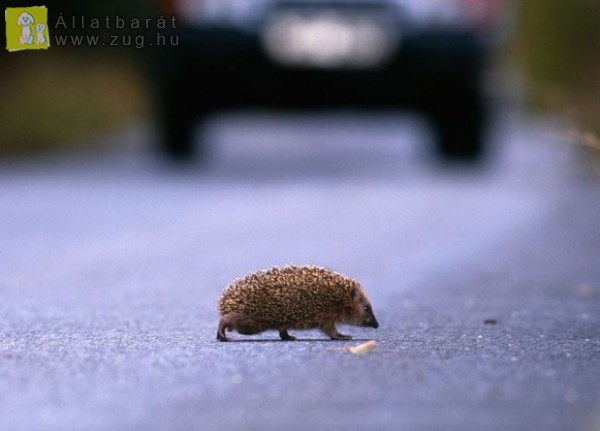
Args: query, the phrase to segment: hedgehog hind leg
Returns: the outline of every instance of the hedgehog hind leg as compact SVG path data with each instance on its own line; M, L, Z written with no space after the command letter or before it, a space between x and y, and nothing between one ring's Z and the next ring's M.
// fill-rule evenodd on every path
M289 335L288 331L287 333L287 328L283 328L285 329L279 330L279 333L281 340L288 341L295 341L296 339L296 337Z
M237 331L238 333L246 335L254 332L248 332L247 322L245 322L249 319L244 319L240 313L227 313L221 317L218 327L217 336L218 341L230 341L231 339L226 336L226 331Z
M219 322L217 334L217 340L222 341L229 341L230 339L226 337L225 332L229 327L229 323L225 317L222 317Z
M235 331L243 335L251 335L258 334L270 328L262 321L243 313L233 312L223 315L221 318L217 335L217 339L224 341L230 340L225 336L225 331Z

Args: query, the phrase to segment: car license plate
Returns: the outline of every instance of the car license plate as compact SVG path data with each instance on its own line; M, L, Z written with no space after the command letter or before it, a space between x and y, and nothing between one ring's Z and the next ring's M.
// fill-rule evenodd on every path
M288 13L276 17L267 24L263 33L263 45L267 53L274 61L286 65L328 68L368 68L377 67L387 60L398 43L397 32L393 32L371 17L348 16L332 13L310 14L305 15Z

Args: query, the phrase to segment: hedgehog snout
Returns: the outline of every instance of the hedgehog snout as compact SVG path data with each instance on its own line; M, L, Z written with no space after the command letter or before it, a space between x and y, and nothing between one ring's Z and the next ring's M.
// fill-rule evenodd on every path
M379 328L379 324L375 316L372 316L370 320L366 321L364 324L364 326L375 328Z

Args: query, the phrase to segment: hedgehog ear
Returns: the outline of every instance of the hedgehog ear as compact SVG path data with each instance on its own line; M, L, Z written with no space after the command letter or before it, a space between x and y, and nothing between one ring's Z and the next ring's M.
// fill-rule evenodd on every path
M352 300L356 302L359 298L360 297L360 293L358 289L359 288L353 288L351 294Z

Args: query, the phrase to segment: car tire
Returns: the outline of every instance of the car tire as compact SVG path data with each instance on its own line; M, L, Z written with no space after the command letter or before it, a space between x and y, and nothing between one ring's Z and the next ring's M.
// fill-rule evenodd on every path
M198 77L194 75L195 70L189 54L185 47L179 47L179 49L161 50L154 59L155 70L154 93L156 104L156 115L158 134L157 148L159 155L171 161L200 163L204 161L206 153L202 140L197 138L196 133L198 126L206 116L206 110L199 101L203 100L198 93Z
M196 133L205 116L201 110L191 102L195 99L188 94L182 89L189 88L179 82L168 86L168 88L163 88L158 121L159 129L159 150L162 155L173 161L187 161L202 162L206 152L202 140L197 138Z
M487 152L487 133L489 120L488 107L482 92L470 85L458 85L443 93L429 109L429 116L433 127L436 144L437 153L441 160L451 162L479 162L484 158Z
M160 126L161 130L159 148L161 154L174 161L184 161L198 158L198 149L194 139L194 121L187 113L183 111L174 110L164 115L160 122Z

